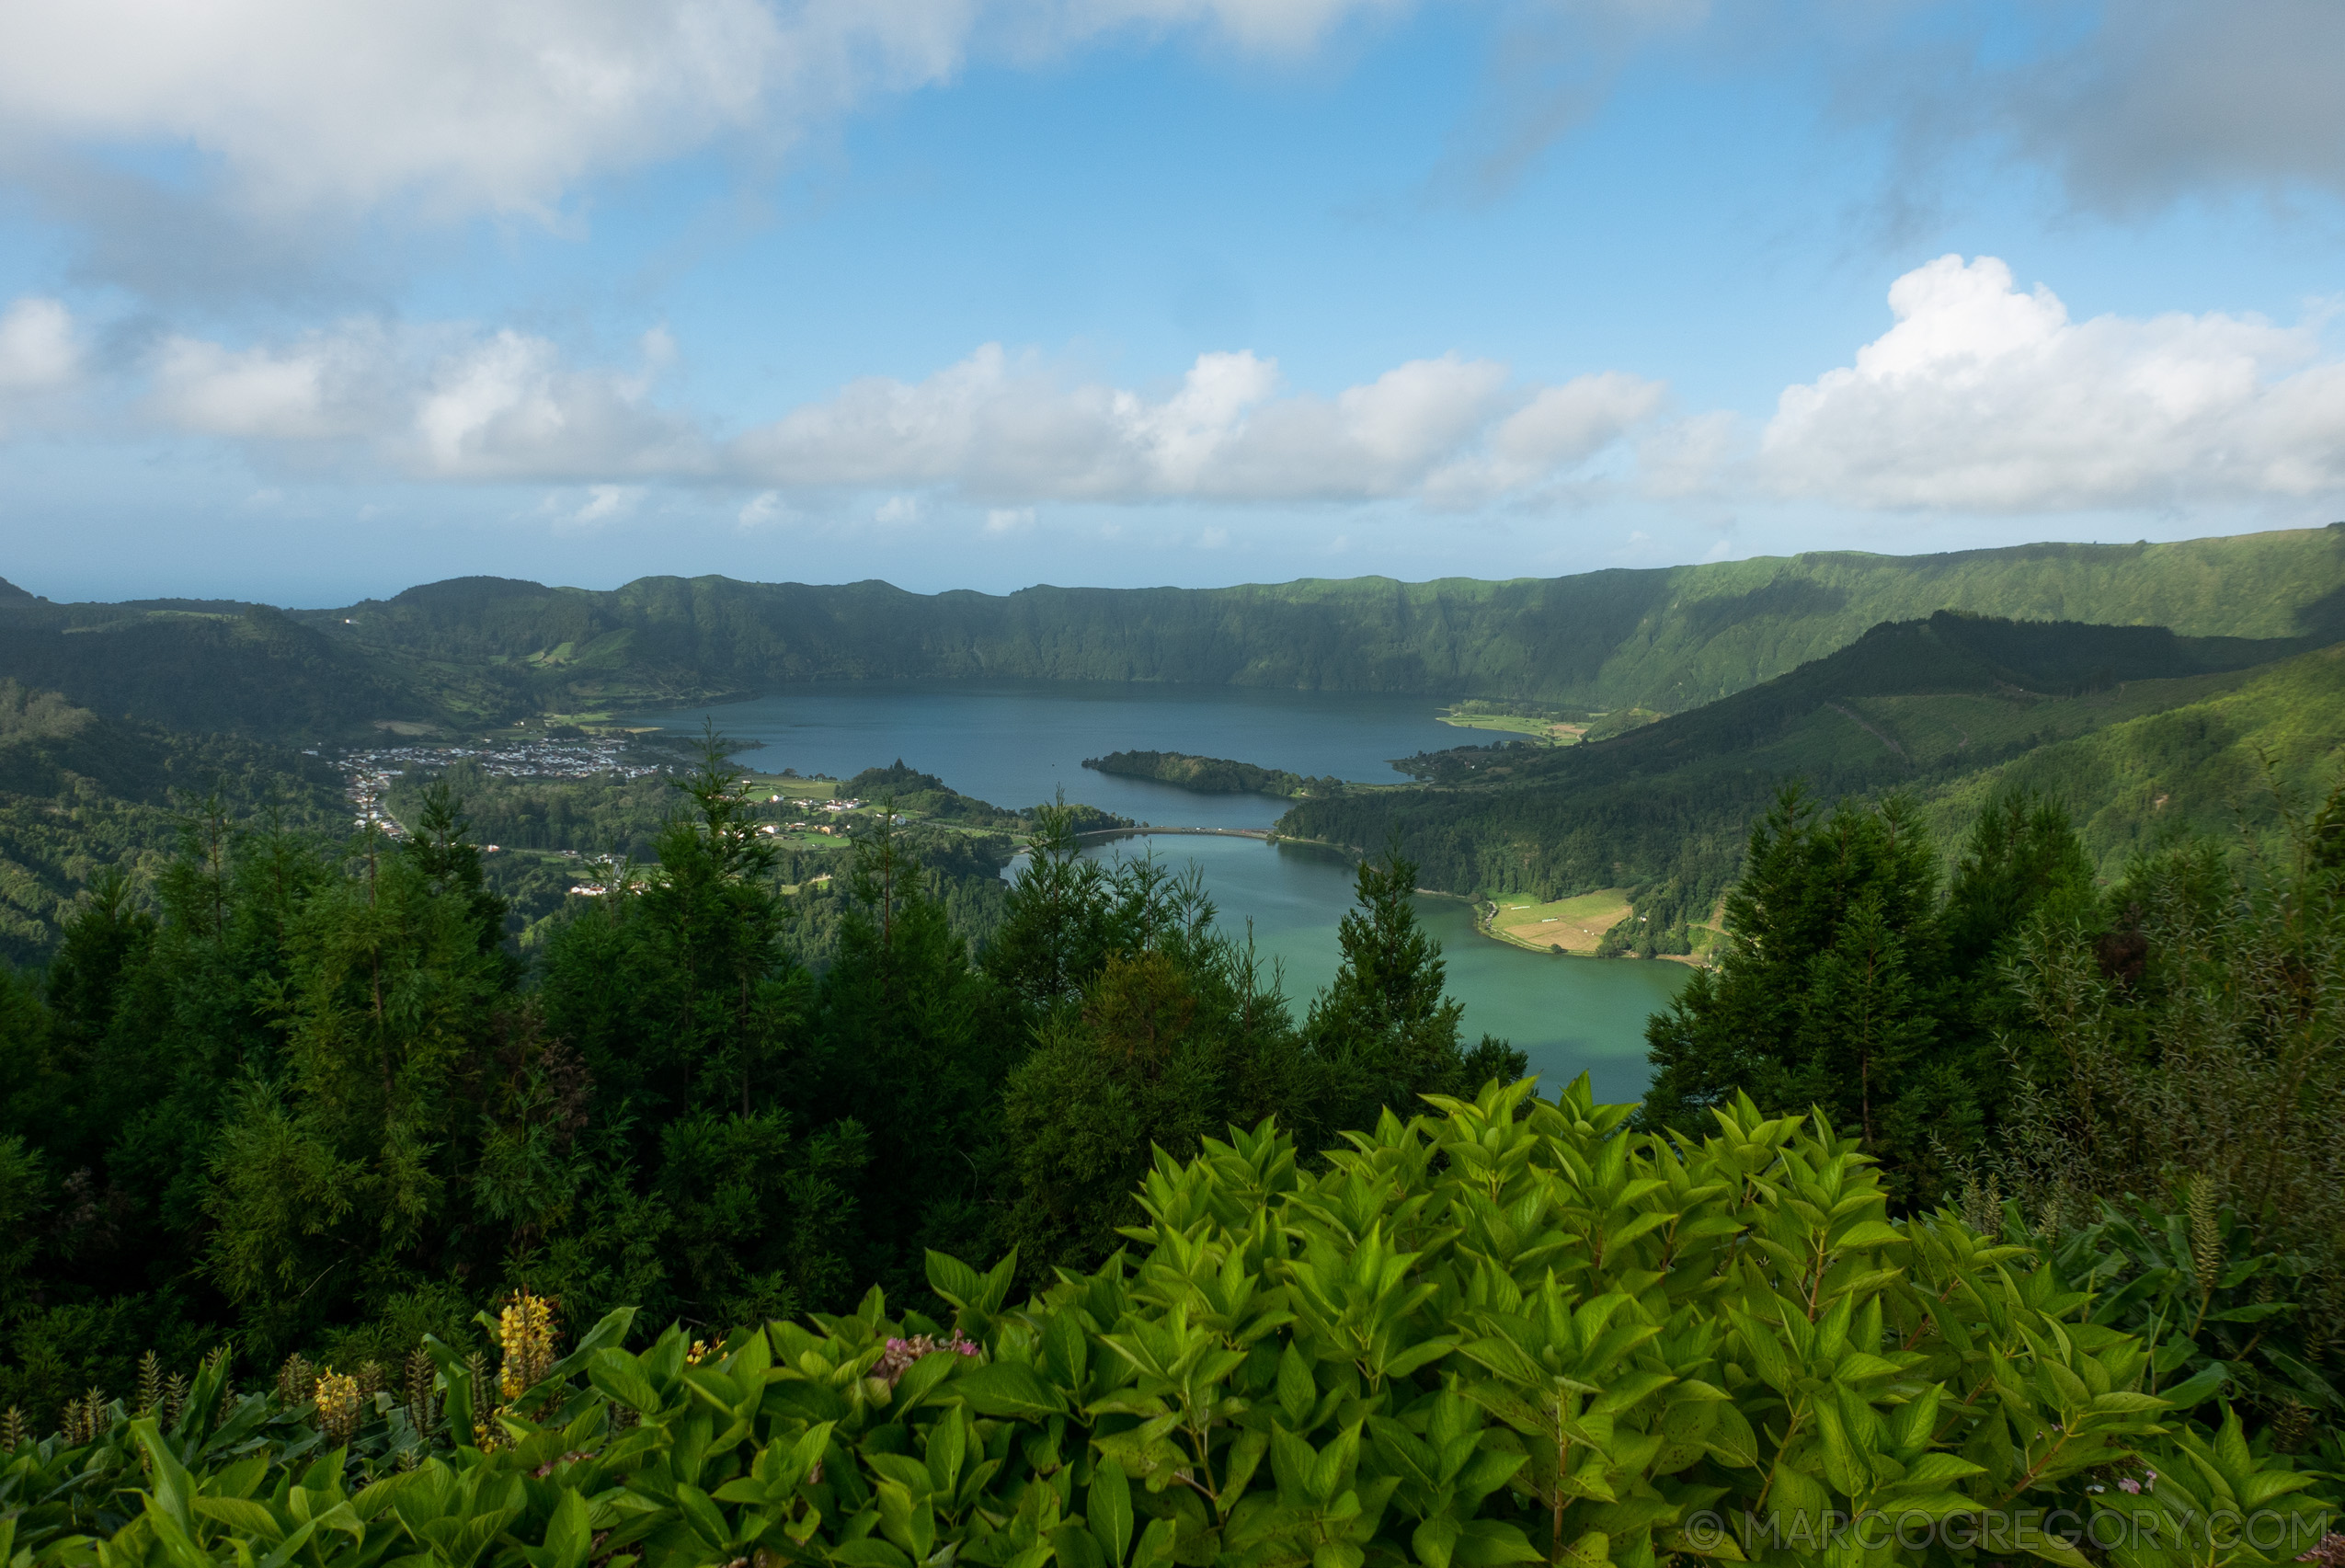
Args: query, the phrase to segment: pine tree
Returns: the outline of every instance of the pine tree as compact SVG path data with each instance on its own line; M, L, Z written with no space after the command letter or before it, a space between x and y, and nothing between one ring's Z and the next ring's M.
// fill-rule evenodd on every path
M1342 961L1335 979L1313 1001L1303 1034L1337 1077L1336 1102L1327 1112L1334 1127L1371 1127L1385 1107L1405 1117L1417 1113L1420 1094L1459 1091L1466 1070L1458 1038L1463 1005L1444 994L1446 969L1437 942L1420 926L1413 906L1417 866L1395 852L1362 863L1356 875L1356 903L1338 926Z
M1037 809L1025 860L1009 891L1001 925L987 944L982 963L987 975L1018 1005L1029 1028L1075 999L1105 961L1110 945L1108 911L1104 894L1104 874L1098 862L1083 859L1074 829L1074 812L1066 806L1062 789L1056 803Z

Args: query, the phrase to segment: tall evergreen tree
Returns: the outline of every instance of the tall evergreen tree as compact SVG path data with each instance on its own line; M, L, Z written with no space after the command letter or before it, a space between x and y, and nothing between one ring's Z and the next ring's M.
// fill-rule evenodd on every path
M1424 1093L1468 1093L1484 1077L1517 1078L1527 1067L1523 1054L1486 1036L1470 1054L1459 1043L1463 1004L1445 994L1446 967L1438 942L1424 930L1413 910L1417 866L1393 851L1380 858L1364 860L1356 873L1356 904L1338 925L1342 961L1335 979L1313 1000L1303 1031L1310 1047L1328 1062L1338 1099L1325 1110L1335 1127L1368 1127L1387 1107L1404 1117L1415 1114Z
M854 1122L868 1137L870 1159L857 1184L856 1276L900 1295L922 1288L925 1250L982 1232L1001 1082L1014 1055L1024 1048L898 830L885 800L875 825L857 838L838 957L821 981L811 1089L823 1118Z
M1726 898L1727 944L1715 969L1697 972L1666 1012L1653 1015L1647 1032L1656 1075L1644 1105L1649 1118L1663 1125L1701 1131L1708 1108L1743 1091L1768 1106L1817 1106L1893 1164L1925 1153L1932 1122L1904 1104L1938 1026L1937 857L1907 803L1895 795L1870 809L1845 801L1827 817L1797 786L1785 791L1751 835L1743 877ZM1973 1119L1971 1108L1934 1104L1933 1116Z
M1303 1047L1285 1004L1251 945L1217 931L1214 908L1197 875L1175 876L1152 858L1120 860L1087 888L1094 909L1076 919L1078 929L1110 934L1116 944L1084 986L1077 1004L1053 1010L1039 1024L1034 1047L1011 1071L1001 1101L1002 1156L994 1239L998 1251L1015 1247L1029 1277L1047 1281L1055 1267L1091 1267L1121 1242L1116 1230L1143 1217L1133 1195L1159 1149L1186 1159L1208 1138L1271 1116L1317 1147L1333 1096L1330 1064Z
M1073 812L1065 803L1062 790L1057 801L1037 810L1024 861L1009 891L1002 923L987 945L982 963L986 973L1014 1004L1030 1028L1075 1000L1104 963L1113 944L1113 922L1100 863L1081 857Z

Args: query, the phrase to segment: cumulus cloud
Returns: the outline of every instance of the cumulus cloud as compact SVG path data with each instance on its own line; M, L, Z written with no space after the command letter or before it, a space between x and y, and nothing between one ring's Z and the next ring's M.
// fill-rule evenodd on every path
M740 517L748 527L779 515L784 497L820 492L888 491L871 515L882 526L919 521L923 493L937 492L990 508L991 532L1024 525L1034 501L1343 502L1416 496L1438 505L1471 505L1576 481L1585 466L1655 415L1666 393L1662 383L1612 372L1550 386L1522 385L1503 364L1449 355L1410 361L1329 395L1283 390L1276 361L1247 351L1205 353L1158 395L1070 376L1043 356L989 346L917 383L868 377L726 441L657 400L657 380L675 351L664 334L646 334L635 370L574 364L552 340L509 329L405 328L355 320L283 343L234 347L181 335L166 338L152 355L145 409L175 429L284 449L342 449L360 460L419 478L613 485L659 480L738 485L760 493Z
M152 398L155 411L169 424L189 432L241 439L310 441L362 436L380 424L391 400L395 349L380 326L358 321L334 332L315 332L282 348L257 347L239 349L177 334L161 343L153 370Z
M1544 388L1494 427L1482 452L1449 464L1434 475L1428 488L1438 498L1463 505L1536 485L1553 473L1585 462L1658 413L1667 394L1664 384L1620 372L1584 375L1563 384Z
M1504 365L1451 356L1410 361L1329 397L1280 392L1276 361L1244 351L1200 354L1174 389L1161 396L1059 377L1046 361L989 346L918 383L872 377L741 437L730 461L762 483L797 486L946 486L985 500L1355 500L1480 486L1482 493L1539 482L1589 455L1656 407L1661 389L1630 377L1588 378L1561 388L1518 390Z
M2032 512L2345 496L2345 365L2323 354L2320 316L2288 326L2223 313L2075 320L2049 287L2020 288L1999 258L1946 256L1897 278L1888 295L1894 324L1843 366L1785 390L1763 424L1725 409L1670 417L1665 383L1612 371L1545 385L1520 382L1504 364L1452 354L1412 361L1331 395L1287 388L1276 361L1247 350L1203 353L1171 385L1147 392L1081 376L1044 356L989 345L920 381L866 377L732 436L661 401L658 383L677 350L662 332L644 336L632 368L577 362L534 334L352 322L278 344L237 347L179 335L153 351L143 407L167 427L290 452L341 452L358 464L424 479L627 486L666 482L739 487L744 528L782 521L795 500L853 494L881 527L922 522L928 496L978 507L993 534L1026 527L1036 503L1360 504L1399 498L1445 509L1628 495L1676 502L1728 495L1950 512ZM51 385L79 373L72 318L52 301L20 301L0 318L0 386Z
M637 371L573 367L552 341L509 329L481 336L446 327L400 330L361 319L280 346L229 347L179 335L164 340L151 368L149 408L163 422L180 430L263 443L341 443L360 449L377 464L420 478L599 480L692 476L709 465L705 443L690 422L658 409L650 400L656 372L673 352L663 333L646 334Z
M82 353L70 311L59 300L39 297L23 297L12 303L0 315L0 395L44 392L63 387L77 379Z
M1897 324L1843 367L1785 391L1761 438L1756 474L1776 493L1870 506L1979 511L2025 511L2327 495L2345 490L2345 365L2321 359L2317 323L2283 327L2249 315L2170 314L2143 320L2110 315L2076 323L2049 288L2020 292L2001 259L1945 256L1897 279L1888 296Z
M1352 10L1384 8L1399 0L406 0L393 6L321 6L295 0L76 0L76 4L0 6L0 139L28 145L158 143L195 149L224 169L246 200L271 209L418 198L451 210L547 211L581 178L650 163L728 133L787 132L875 92L911 88L950 77L976 50L1044 55L1115 29L1207 29L1251 51L1303 49Z

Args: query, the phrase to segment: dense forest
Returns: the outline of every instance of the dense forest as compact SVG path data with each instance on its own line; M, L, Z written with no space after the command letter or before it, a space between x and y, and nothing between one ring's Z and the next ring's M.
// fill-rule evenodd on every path
M1153 1145L1194 1151L1200 1137L1275 1116L1313 1151L1390 1104L1519 1072L1522 1058L1497 1042L1461 1043L1437 948L1415 928L1406 864L1364 866L1342 977L1297 1020L1249 950L1216 932L1210 898L1153 861L1079 859L1074 809L1039 807L1024 871L1001 890L981 952L955 933L939 882L885 812L857 836L819 910L784 894L776 850L714 746L642 865L562 921L524 959L448 780L432 784L404 841L368 832L343 843L209 804L142 901L126 875L104 878L70 921L46 975L7 978L0 1020L0 1215L14 1249L1 1300L0 1403L43 1411L94 1383L122 1387L146 1348L182 1360L227 1335L254 1365L299 1351L339 1364L395 1360L427 1333L459 1336L482 1294L522 1286L597 1315L621 1304L707 1326L851 1306L869 1285L915 1290L925 1249L1021 1253L1030 1271L1093 1266L1114 1247Z
M1364 862L1337 979L1297 1018L1246 946L1217 933L1205 889L1152 862L1080 858L1070 812L1043 807L997 931L972 954L884 813L856 840L835 957L817 975L798 957L771 845L714 745L640 872L520 957L446 780L428 788L411 837L331 843L211 808L159 876L151 913L115 878L76 911L54 962L1 990L2 1528L20 1565L305 1562L585 1568L596 1562L1171 1568L1172 1564L1815 1562L1872 1540L1918 1561L2266 1564L2331 1552L2345 1459L2337 1428L2345 974L2345 788L2292 817L2291 853L2272 861L2196 839L2137 859L2107 888L2065 814L2024 794L2000 796L1967 834L1951 880L1910 804L1783 795L1750 837L1722 956L1650 1030L1658 1076L1642 1107L1595 1105L1583 1082L1539 1098L1502 1041L1465 1045L1401 858Z

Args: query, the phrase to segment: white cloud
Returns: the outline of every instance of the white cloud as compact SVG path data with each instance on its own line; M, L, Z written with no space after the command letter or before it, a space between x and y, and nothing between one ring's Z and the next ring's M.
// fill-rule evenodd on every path
M612 485L588 486L582 498L558 494L546 496L537 510L550 520L552 531L555 535L589 535L600 532L635 514L646 494L641 486Z
M550 339L519 332L351 322L282 343L239 347L174 336L153 353L144 408L173 429L291 450L337 450L353 463L425 479L633 486L665 480L750 490L741 526L777 521L797 498L864 491L878 525L917 524L932 494L989 509L988 533L1027 526L1035 502L1360 503L1398 498L1448 509L1636 490L1661 501L1734 494L1869 507L1984 514L2345 496L2345 364L2323 356L2319 316L2289 326L2219 313L2075 320L2050 289L2019 290L2001 260L1948 256L1905 274L1889 291L1894 325L1840 368L1786 390L1763 427L1728 410L1664 418L1665 384L1611 371L1547 386L1517 381L1504 365L1452 355L1412 361L1327 395L1284 388L1277 361L1246 350L1201 354L1173 384L1150 393L1072 374L1042 356L989 345L919 382L867 377L727 440L659 401L658 383L679 351L663 331L645 334L632 369L574 362ZM0 319L0 383L23 386L77 373L72 318L53 301L21 301Z
M984 527L986 535L997 537L1024 532L1033 527L1036 516L1033 508L992 509L989 510Z
M2282 328L2254 316L2171 314L2143 320L2109 315L2076 323L2048 288L2020 293L2002 260L1946 256L1900 277L1889 293L1897 325L1857 354L1855 363L1786 390L1763 435L1756 474L1778 494L1866 506L2023 512L2345 492L2345 365L2320 360L2317 323Z
M631 509L640 493L619 486L603 485L590 487L589 499L574 513L574 521L582 523L599 522L620 515Z
M1468 504L1540 484L1560 470L1569 469L1592 458L1658 413L1667 395L1664 384L1621 372L1609 372L1578 377L1569 383L1543 389L1493 428L1483 452L1449 465L1433 478L1430 488L1436 498L1456 504Z
M1233 501L1362 499L1459 487L1467 472L1482 475L1484 490L1534 483L1590 454L1657 406L1659 387L1627 377L1600 377L1557 389L1515 389L1505 366L1451 356L1411 361L1332 396L1279 394L1277 363L1248 352L1201 354L1173 390L1162 396L1061 378L1044 361L991 345L920 383L868 378L743 436L730 452L730 466L759 483L786 486L937 486L995 501L1186 498Z
M1070 376L1043 358L990 345L918 383L869 377L729 440L716 440L697 418L663 408L654 394L677 349L663 332L646 334L635 370L576 364L551 340L524 333L353 321L281 343L235 346L178 335L166 339L148 361L147 412L174 429L281 448L338 450L348 461L427 479L608 485L663 480L745 486L758 494L740 515L743 527L774 520L785 498L818 492L882 491L871 518L883 526L920 521L926 491L997 509L992 532L1035 501L1343 502L1415 497L1439 506L1471 505L1580 479L1584 466L1653 418L1665 395L1662 384L1611 372L1547 387L1516 382L1505 365L1451 355L1409 361L1330 395L1281 390L1277 362L1246 351L1201 354L1175 384L1157 395Z
M60 301L29 295L14 301L0 316L0 394L40 392L62 388L75 380L80 370L81 353L71 314Z
M686 424L650 407L650 373L570 368L551 341L506 330L438 362L414 409L411 447L414 464L435 476L496 479L556 475L688 476L706 469L706 453L698 437Z
M639 166L739 132L783 133L875 94L946 80L976 52L1045 58L1104 32L1206 29L1252 52L1300 50L1353 10L1389 8L1401 0L404 0L395 5L317 5L300 0L80 0L0 6L0 139L74 144L159 143L189 147L223 166L246 200L266 208L368 204L411 196L450 211L547 212L582 178Z
M156 352L151 390L154 408L167 423L196 433L246 439L308 441L364 435L378 425L384 411L385 374L395 350L383 328L361 321L331 332L314 333L285 348L257 347L239 349L180 335L166 338Z
M360 319L283 344L236 348L178 335L164 340L150 367L150 410L168 426L196 433L271 443L345 442L361 449L376 463L421 478L601 480L690 476L708 470L709 455L694 428L650 404L654 374L674 353L664 332L647 333L641 341L642 367L634 372L574 368L550 340L507 330L483 335L450 326L406 330Z

